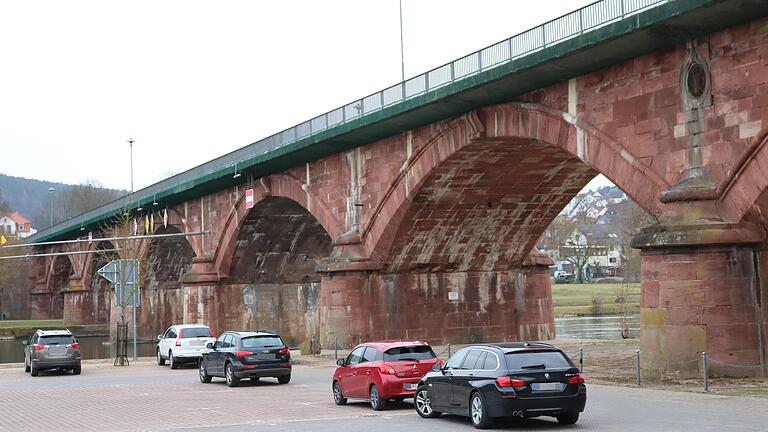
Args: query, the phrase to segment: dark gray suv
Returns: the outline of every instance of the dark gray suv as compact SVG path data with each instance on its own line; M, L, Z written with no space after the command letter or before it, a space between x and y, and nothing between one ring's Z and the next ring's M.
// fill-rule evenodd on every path
M69 330L37 330L28 341L24 340L25 349L24 360L26 372L31 372L31 376L38 376L39 371L51 369L70 370L76 375L81 374L81 355L78 342Z

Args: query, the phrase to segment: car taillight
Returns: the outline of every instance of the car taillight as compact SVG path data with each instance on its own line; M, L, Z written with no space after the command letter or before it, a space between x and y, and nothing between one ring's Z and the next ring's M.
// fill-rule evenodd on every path
M524 387L526 384L525 380L512 378L508 376L501 376L496 379L496 382L499 387Z
M379 369L381 373L394 375L395 374L395 370L390 366L386 365L381 365L380 364Z
M567 381L568 384L581 384L585 383L584 375L580 373L576 375L568 378Z
M33 349L36 350L42 350L46 347L44 345L40 344L35 344L34 346L33 344Z
M290 355L290 350L287 348L286 348L279 350L278 353L281 354L286 355Z
M68 348L77 349L79 349L79 343L74 343L67 345Z
M252 352L242 351L238 351L236 352L235 353L236 357L239 358L245 357L253 355L253 353Z

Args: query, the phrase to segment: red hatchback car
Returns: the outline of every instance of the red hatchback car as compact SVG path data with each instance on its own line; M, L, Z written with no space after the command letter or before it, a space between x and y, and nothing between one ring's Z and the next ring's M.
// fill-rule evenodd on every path
M346 359L337 360L338 366L334 373L332 385L335 404L340 405L346 404L348 398L369 399L373 410L383 410L389 400L401 401L414 396L417 385L421 377L431 370L436 363L442 364L428 344L418 341L383 341L359 344Z

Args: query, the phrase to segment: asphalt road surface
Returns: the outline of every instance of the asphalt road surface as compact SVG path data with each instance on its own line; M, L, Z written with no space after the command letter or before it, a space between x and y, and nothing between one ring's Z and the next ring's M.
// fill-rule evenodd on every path
M144 361L120 369L106 364L85 364L81 376L58 373L42 373L35 379L19 368L0 368L0 431L18 432L29 431L224 431L229 432L252 431L399 431L419 430L438 431L473 431L467 418L446 416L436 419L420 419L409 400L381 412L374 412L366 402L351 402L346 406L334 406L330 389L331 367L324 365L296 365L290 385L279 385L274 379L265 379L257 383L245 381L237 388L228 388L220 378L209 384L200 384L195 367L173 370ZM595 385L589 385L587 409L575 426L561 426L549 418L500 422L496 430L536 431L768 431L768 400Z

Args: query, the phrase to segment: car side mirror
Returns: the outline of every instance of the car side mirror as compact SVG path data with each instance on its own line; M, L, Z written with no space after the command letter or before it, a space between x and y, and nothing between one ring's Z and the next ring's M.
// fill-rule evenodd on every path
M209 349L213 349L214 345L214 344L210 342L206 344L206 348Z
M336 362L337 366L344 367L346 366L345 359L341 358L343 359L338 359Z
M440 363L438 362L433 365L432 370L434 372L438 372L442 371L442 367Z
M158 335L157 338L158 341L161 341L163 339L163 335Z
M29 342L28 340L24 340L23 339L22 344L26 346L27 344L28 346Z

